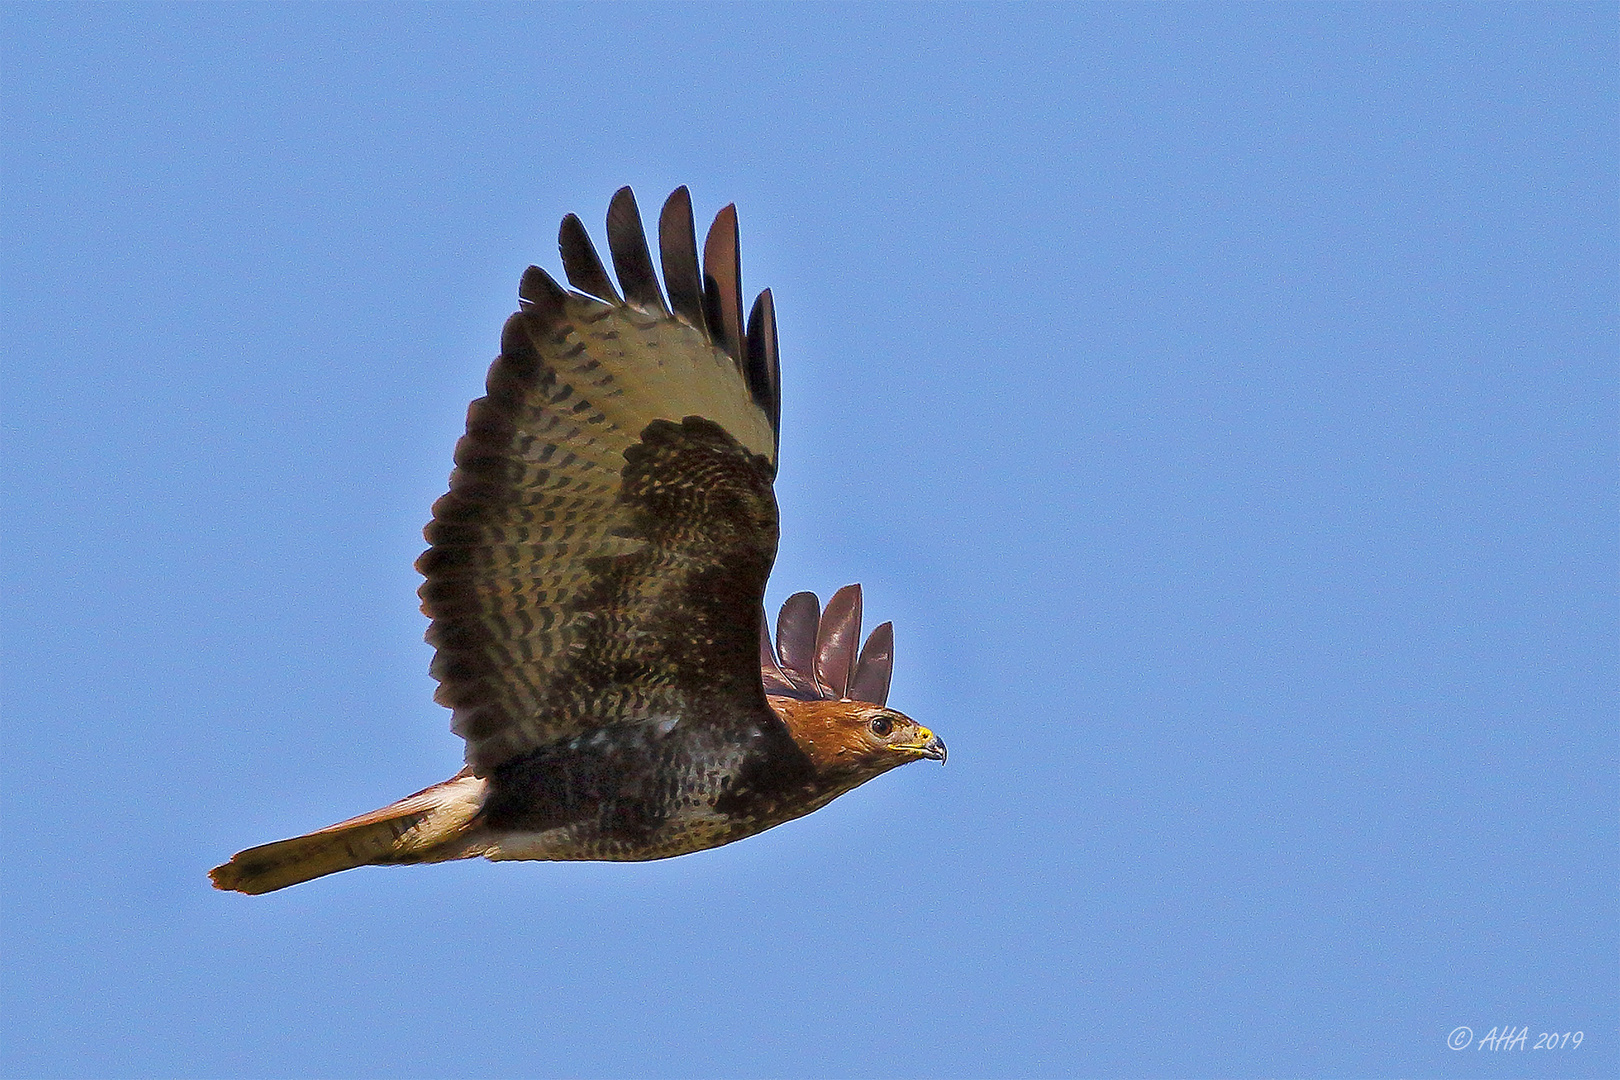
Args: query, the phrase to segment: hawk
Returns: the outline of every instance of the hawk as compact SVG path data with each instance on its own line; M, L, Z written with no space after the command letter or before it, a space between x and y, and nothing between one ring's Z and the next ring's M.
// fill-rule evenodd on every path
M699 256L688 190L673 192L658 222L662 290L633 194L626 186L611 200L606 227L616 286L577 216L564 217L558 239L569 290L535 266L525 272L482 398L471 403L447 493L434 504L418 566L438 701L452 710L452 729L466 741L465 768L450 779L380 809L309 834L241 851L210 874L216 888L259 894L358 866L436 862L463 858L632 861L662 859L726 844L805 815L895 766L921 759L946 760L946 746L932 731L886 706L892 663L892 625L884 623L858 649L862 608L859 585L838 590L823 611L813 593L797 593L781 609L773 649L762 600L779 539L775 494L781 397L772 293L761 292L744 322L735 205L719 211Z

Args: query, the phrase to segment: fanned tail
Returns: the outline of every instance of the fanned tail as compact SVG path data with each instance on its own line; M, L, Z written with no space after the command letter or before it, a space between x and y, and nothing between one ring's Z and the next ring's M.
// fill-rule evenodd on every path
M244 850L209 872L215 888L259 895L323 876L364 865L442 861L477 854L462 843L482 807L485 781L465 770L453 778L374 811L309 834Z

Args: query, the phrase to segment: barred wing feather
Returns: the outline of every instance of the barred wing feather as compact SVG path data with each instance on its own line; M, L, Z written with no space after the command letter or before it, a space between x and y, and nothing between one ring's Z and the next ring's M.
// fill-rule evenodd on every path
M424 533L430 547L418 560L439 702L453 709L452 727L467 740L467 763L480 774L529 749L606 725L656 714L699 715L710 705L764 706L754 627L776 546L778 522L774 494L778 415L775 323L768 296L754 306L760 324L743 333L734 210L722 211L705 247L715 265L697 268L689 196L680 188L666 206L659 226L673 315L660 297L633 196L627 187L615 196L608 222L610 248L625 297L621 298L577 217L565 218L559 239L571 292L533 266L523 277L519 309L503 330L501 354L489 371L486 396L472 403L449 485ZM702 305L692 303L692 283L702 280Z

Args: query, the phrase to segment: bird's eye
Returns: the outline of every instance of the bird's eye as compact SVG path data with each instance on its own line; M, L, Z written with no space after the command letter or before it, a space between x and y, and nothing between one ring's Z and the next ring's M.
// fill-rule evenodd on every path
M879 738L887 737L893 729L893 721L887 717L883 716L879 716L870 721L870 730Z

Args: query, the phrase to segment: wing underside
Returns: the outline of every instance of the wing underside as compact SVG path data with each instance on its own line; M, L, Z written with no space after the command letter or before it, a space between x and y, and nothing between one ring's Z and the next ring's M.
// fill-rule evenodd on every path
M760 604L776 546L777 512L771 488L776 460L779 390L774 309L766 291L743 324L735 210L727 206L710 229L700 268L688 194L679 188L664 207L659 226L666 304L633 198L627 187L615 196L607 219L617 289L577 217L565 218L559 239L569 291L534 266L523 277L519 311L508 320L484 396L471 404L447 494L435 504L419 568L440 703L453 709L452 727L467 740L467 762L479 773L531 748L610 724L655 714L762 701L755 637Z

